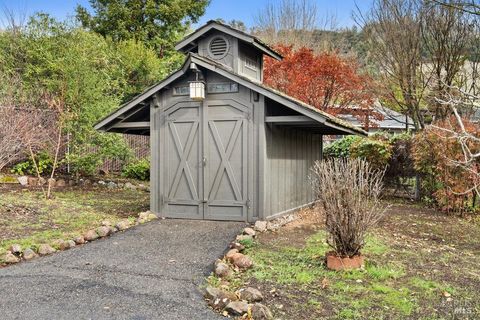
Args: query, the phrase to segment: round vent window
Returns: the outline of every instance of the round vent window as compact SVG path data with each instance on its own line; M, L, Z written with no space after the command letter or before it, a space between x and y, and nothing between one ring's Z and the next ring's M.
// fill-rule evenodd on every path
M226 39L222 37L215 37L210 41L209 48L209 53L212 58L216 59L220 59L226 56L227 53L229 48L228 47L228 43Z

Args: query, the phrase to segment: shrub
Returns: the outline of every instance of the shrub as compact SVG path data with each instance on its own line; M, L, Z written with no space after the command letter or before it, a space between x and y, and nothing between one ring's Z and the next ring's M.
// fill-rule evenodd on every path
M11 173L17 174L19 175L23 175L28 174L31 168L31 164L29 160L22 162L18 163L12 168Z
M353 158L360 158L366 160L373 169L379 169L383 170L387 165L392 155L392 148L389 141L377 140L370 138L366 138L364 139L360 139L354 142L350 147L350 156Z
M317 161L313 168L313 182L315 195L326 216L327 242L340 257L351 257L358 254L364 245L367 230L376 224L382 216L385 210L379 200L382 187L382 182L384 171L374 169L367 161L360 159L334 159L326 161Z
M72 173L78 176L91 176L97 173L97 170L102 163L102 158L99 154L95 153L88 153L83 155L77 154L71 154L67 157L70 164Z
M53 167L53 160L51 156L47 152L43 151L44 152L39 152L35 159L38 169L40 175L44 174L46 175L50 175L52 171ZM34 163L31 158L23 162L18 163L12 168L11 172L15 174L22 175L28 174L33 175L37 175L36 169Z
M348 158L350 155L350 148L352 144L356 142L361 140L363 138L356 136L347 136L335 141L325 146L323 150L324 157L327 159L338 158Z
M124 167L122 171L122 176L126 177L127 178L137 179L142 181L149 180L150 174L150 163L148 159L141 159L130 163L125 166Z

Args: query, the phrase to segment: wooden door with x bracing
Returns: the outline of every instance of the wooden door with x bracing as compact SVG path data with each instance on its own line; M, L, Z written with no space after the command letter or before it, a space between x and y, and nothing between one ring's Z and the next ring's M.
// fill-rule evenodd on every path
M248 184L249 180L249 165L253 161L249 161L250 129L251 108L233 100L211 100L204 102L204 119L203 123L204 141L204 199L204 218L212 220L223 220L246 221L250 205Z
M165 146L161 148L165 162L163 166L164 190L163 213L166 217L200 219L246 221L249 207L249 190L248 185L249 165L248 161L251 129L249 131L251 109L244 105L232 100L216 100L200 102L181 102L167 108L165 115L165 122L163 133Z
M165 120L161 130L160 157L163 172L160 176L162 186L162 215L167 217L178 218L203 219L203 167L202 158L203 148L201 120L202 115L200 102L178 102L166 108L164 116Z

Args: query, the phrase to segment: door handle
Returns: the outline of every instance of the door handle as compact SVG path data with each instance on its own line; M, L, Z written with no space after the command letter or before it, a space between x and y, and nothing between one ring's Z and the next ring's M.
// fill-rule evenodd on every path
M206 157L203 157L202 160L202 164L205 168L207 161Z

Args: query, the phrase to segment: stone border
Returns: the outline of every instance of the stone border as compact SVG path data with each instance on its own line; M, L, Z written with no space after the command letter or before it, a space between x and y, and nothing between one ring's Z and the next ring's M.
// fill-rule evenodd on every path
M5 254L3 267L21 262L23 260L27 261L38 257L52 254L58 251L64 251L83 244L94 241L98 239L107 237L117 232L124 231L134 226L158 219L157 216L149 211L139 213L139 214L133 223L130 219L123 219L119 221L113 227L111 222L107 220L102 221L101 226L87 231L83 234L72 239L59 239L55 240L49 244L41 244L34 248L23 248L18 244L12 244Z
M242 234L238 235L234 241L230 243L229 250L222 259L217 260L214 265L213 274L221 280L220 286L207 286L204 292L204 296L209 306L215 311L226 317L232 316L258 320L269 320L273 319L273 315L268 307L261 303L263 300L263 294L256 288L245 286L234 292L229 291L228 283L236 273L242 272L254 266L254 261L242 252L246 249L242 242L247 241L253 241L258 232L275 232L283 226L300 218L299 212L293 212L271 220L267 221L257 220L253 226L244 228Z
M243 253L245 247L242 242L249 241L253 241L256 236L256 231L251 227L246 227L241 234L236 237L235 241L231 242L229 246L229 250L222 259L215 261L213 274L219 278L225 284L217 286L207 286L204 293L204 296L209 306L215 311L226 317L232 316L241 317L247 316L251 319L260 320L264 319L269 320L273 319L273 315L268 307L261 303L263 300L263 295L257 288L251 287L243 287L235 292L228 291L228 281L237 273L242 272L254 266L254 261L249 257Z

